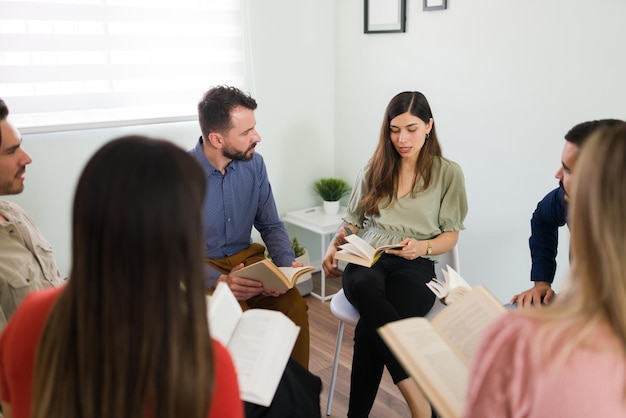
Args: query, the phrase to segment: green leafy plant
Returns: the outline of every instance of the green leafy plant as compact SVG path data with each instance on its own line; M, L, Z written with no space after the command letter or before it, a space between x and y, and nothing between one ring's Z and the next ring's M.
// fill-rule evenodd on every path
M305 253L306 249L301 245L296 237L294 237L291 241L291 246L294 251L295 255L296 258L301 256Z
M318 195L325 201L337 201L351 192L351 188L347 182L339 178L323 178L314 182L313 187L314 192Z

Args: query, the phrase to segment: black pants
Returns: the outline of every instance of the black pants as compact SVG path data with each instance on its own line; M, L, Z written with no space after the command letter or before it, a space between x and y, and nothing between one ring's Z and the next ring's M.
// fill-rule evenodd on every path
M273 400L269 407L265 407L247 402L245 404L245 414L246 418L319 418L321 415L320 405L321 379L311 373L294 360L289 359Z
M426 315L435 302L435 295L425 284L435 276L433 261L419 257L413 261L391 255L384 254L371 268L348 264L343 274L343 287L347 298L361 314L355 330L348 417L367 417L373 405L385 365L387 367L395 384L407 378L407 374L377 333L377 329L387 323L405 318Z

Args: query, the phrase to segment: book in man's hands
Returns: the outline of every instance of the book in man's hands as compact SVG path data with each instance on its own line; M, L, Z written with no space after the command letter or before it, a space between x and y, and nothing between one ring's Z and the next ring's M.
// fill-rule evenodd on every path
M270 406L298 335L300 328L281 312L264 309L251 309L244 311L226 283L220 282L208 301L209 328L212 337L227 347L237 370L238 381L242 400L264 406Z
M439 312L431 321L421 317L413 317L389 323L378 329L380 335L410 376L414 378L441 418L460 418L463 414L469 375L469 366L482 334L486 327L507 310L484 286L476 286L463 297Z
M300 276L304 274L315 270L314 266L292 267L277 267L270 259L264 259L260 261L249 265L232 273L236 276L263 282L263 288L267 291L285 291L293 288Z
M403 247L400 243L380 246L375 248L356 234L352 234L344 237L347 242L339 246L339 250L335 254L335 259L367 267L371 267L387 249L400 249Z
M436 277L426 284L441 301L448 305L455 302L460 297L468 293L471 289L471 287L467 281L461 277L459 273L458 273L448 265L442 271L445 280L441 280Z

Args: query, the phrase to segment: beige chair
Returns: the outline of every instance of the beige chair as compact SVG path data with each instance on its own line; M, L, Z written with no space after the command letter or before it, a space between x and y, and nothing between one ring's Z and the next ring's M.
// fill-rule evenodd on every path
M345 323L356 325L360 317L359 313L347 299L342 288L332 297L330 305L330 309L333 315L339 319L339 324L336 343L335 354L333 364L326 414L328 417L331 412L332 403L337 375L339 359ZM438 262L435 266L435 272L438 278L444 280L442 270L448 265L456 271L460 273L458 252L456 245L452 250L438 256ZM426 316L426 318L433 318L445 305L437 299L434 305Z

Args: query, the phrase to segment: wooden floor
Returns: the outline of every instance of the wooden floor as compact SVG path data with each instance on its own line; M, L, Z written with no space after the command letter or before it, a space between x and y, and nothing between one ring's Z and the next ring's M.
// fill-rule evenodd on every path
M305 298L309 307L309 315L311 346L310 371L321 378L323 385L321 397L321 407L323 416L325 416L337 335L338 321L331 313L329 307L330 301L322 302L309 294ZM346 323L343 339L336 385L330 417L346 417L349 393L349 384L352 356L354 327ZM386 369L373 409L370 414L370 418L391 418L410 417L409 410L400 393L393 383ZM332 294L341 287L341 279L326 278L326 294ZM320 290L319 281L319 272L313 275L314 285L314 291L319 294Z

